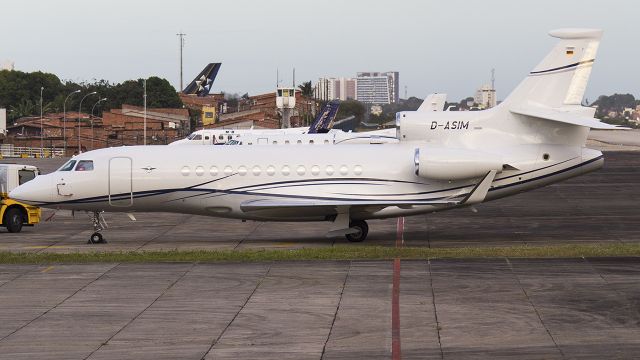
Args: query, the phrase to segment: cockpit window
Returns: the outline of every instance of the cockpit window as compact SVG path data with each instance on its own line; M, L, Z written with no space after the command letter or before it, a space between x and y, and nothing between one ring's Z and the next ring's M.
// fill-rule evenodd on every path
M68 162L64 164L61 168L58 169L58 171L71 171L74 167L76 163L76 160L69 160Z
M198 134L194 134L196 135L194 136L189 140L202 140L202 135Z
M93 162L92 160L81 160L82 161L79 161L77 167L76 165L75 171L91 171L94 169Z
M35 178L36 174L33 170L20 170L18 171L19 181L19 185L21 185Z

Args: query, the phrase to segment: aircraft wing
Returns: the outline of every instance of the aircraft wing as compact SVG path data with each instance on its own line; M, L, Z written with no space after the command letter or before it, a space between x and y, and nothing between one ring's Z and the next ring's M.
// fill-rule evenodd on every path
M349 207L376 206L381 207L394 206L431 205L449 206L464 205L471 205L483 202L496 175L496 170L491 170L474 186L472 190L461 199L454 197L441 199L427 200L337 200L311 199L301 199L297 200L279 199L249 200L241 204L241 209L246 212L270 209L274 209L320 207L334 208L339 207Z
M432 200L410 201L395 201L373 200L316 200L312 199L306 200L278 200L266 199L264 200L253 200L245 202L241 204L241 209L246 212L269 209L288 208L323 207L328 207L332 208L340 206L379 206L383 207L390 206L431 205L456 205L459 201L451 200Z
M626 130L627 128L601 122L597 119L579 115L572 112L567 112L555 109L533 106L527 106L529 107L518 108L510 110L512 113L536 118L568 124L596 129L617 130Z

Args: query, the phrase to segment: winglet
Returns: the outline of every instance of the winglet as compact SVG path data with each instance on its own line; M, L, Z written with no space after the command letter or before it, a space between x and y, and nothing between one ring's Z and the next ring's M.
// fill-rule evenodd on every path
M466 198L461 201L460 205L470 205L477 204L483 202L497 173L496 170L490 170L485 176L474 188L467 196Z

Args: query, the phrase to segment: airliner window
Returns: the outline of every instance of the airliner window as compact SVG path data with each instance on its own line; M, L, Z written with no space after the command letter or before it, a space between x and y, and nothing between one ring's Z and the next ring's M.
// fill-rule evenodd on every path
M70 160L60 168L59 167L58 171L71 171L74 167L76 163L76 160Z
M223 138L225 137L221 134L222 135L219 135L218 139L221 140L225 139Z
M202 140L202 135L198 134L195 136L190 140Z
M82 160L80 161L79 161L77 167L76 165L75 171L91 171L94 169L93 162L94 161L88 160Z
M20 170L18 171L19 181L19 185L21 185L35 178L35 172L32 170Z
M194 138L197 134L195 133L190 134L187 138L189 140L195 139Z

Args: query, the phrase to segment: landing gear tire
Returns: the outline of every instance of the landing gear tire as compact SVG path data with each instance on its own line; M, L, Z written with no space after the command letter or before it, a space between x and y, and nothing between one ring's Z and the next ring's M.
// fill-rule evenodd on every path
M349 242L361 242L365 240L367 236L368 232L368 226L366 222L362 220L352 220L349 225L350 228L356 228L358 231L355 233L345 235Z
M4 216L4 222L9 233L19 233L23 226L23 216L21 211L17 208L8 209Z
M88 242L90 244L95 244L106 243L106 241L100 233L96 232L92 234Z

